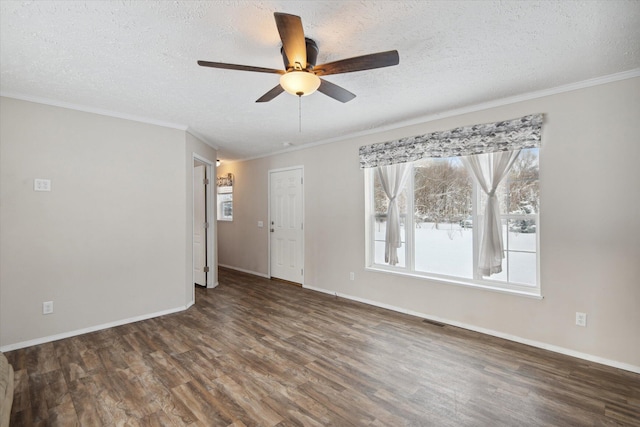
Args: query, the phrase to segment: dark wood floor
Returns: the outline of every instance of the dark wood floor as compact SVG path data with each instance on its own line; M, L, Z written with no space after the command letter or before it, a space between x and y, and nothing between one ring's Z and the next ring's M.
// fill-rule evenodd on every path
M432 325L416 318L235 272L220 270L220 286L214 290L197 289L197 304L184 312L15 351L6 354L16 370L16 392L11 418L13 427L37 425L226 426L566 426L640 425L640 375L561 355L453 327Z

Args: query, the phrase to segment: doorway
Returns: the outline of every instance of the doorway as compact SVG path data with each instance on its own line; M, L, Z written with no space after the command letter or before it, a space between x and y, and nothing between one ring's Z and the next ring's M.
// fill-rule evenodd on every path
M208 160L193 154L193 218L192 249L194 296L195 302L195 286L213 288L217 280L215 264L215 211L213 207L214 201L212 191L213 164Z
M290 168L273 170L269 171L269 215L270 241L269 245L270 263L270 276L276 278L303 285L304 281L304 210L303 201L304 197L303 184L303 167L299 166Z

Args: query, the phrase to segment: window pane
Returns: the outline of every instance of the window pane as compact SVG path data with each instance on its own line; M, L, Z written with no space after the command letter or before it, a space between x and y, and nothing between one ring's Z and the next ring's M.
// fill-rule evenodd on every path
M385 244L386 222L386 218L380 219L376 218L375 229L375 257L374 262L377 264L387 264L385 261ZM398 256L398 261L397 266L402 267L406 266L405 259L406 248L405 247L405 228L403 224L401 226L401 236L402 246L397 250Z
M535 252L537 243L536 227L536 223L535 219L520 219L518 220L508 220L509 226L508 240L506 249L511 250Z
M501 227L504 246L505 250L503 253L504 256L502 262L502 272L488 276L483 276L483 278L488 279L495 281L508 282L508 258L510 253L506 250L509 246L508 247L507 232L507 221L502 219L501 223ZM484 217L480 217L478 221L483 221Z
M375 242L374 249L374 263L379 264L387 264L385 261L385 241L387 218L387 212L389 200L385 193L378 174L374 172L374 195L375 223L374 238ZM404 225L406 217L407 195L406 187L397 198L400 212L401 228L401 236L402 246L397 250L398 256L398 260L397 266L402 267L406 266L405 258L406 250L404 242L406 241L406 233Z
M515 283L535 286L536 282L536 253L509 252L509 283Z
M500 212L504 214L508 213L513 214L537 214L539 205L538 170L538 148L522 150L512 166L508 174L501 182L496 191L499 203ZM478 212L484 212L486 205L487 197L484 191L480 190L480 202Z
M472 182L467 171L458 157L451 158L435 158L418 161L414 165L414 197L415 215L419 222L452 223L457 223L471 214L471 206Z
M385 193L382 185L379 178L378 173L373 173L374 181L374 207L375 211L376 219L382 216L386 218L389 200Z
M414 201L415 211L414 215L415 225L415 269L420 271L459 277L473 278L473 264L472 255L473 249L472 232L473 224L471 203L472 181L459 158L435 158L418 161L414 165Z
M496 281L536 286L536 245L535 220L502 220L502 231L504 242L505 251L502 265L503 269L501 273L496 274L483 278ZM523 233L523 224L526 224L525 228Z
M220 192L217 196L218 211L217 215L218 220L224 220L231 221L233 218L233 193L220 194Z
M506 212L507 207L506 206L507 194L506 189L508 185L505 179L499 185L496 190L496 195L498 199L499 205L499 209L501 214ZM480 215L484 214L486 211L486 205L488 198L487 194L478 186L479 202L477 213Z
M504 190L508 190L508 194L505 195L508 202L508 212L512 214L534 214L538 213L539 196L538 180L538 149L523 149L514 163L507 177Z
M424 222L416 225L415 236L415 271L420 271L465 278L473 278L473 256L472 228L463 228L460 224Z

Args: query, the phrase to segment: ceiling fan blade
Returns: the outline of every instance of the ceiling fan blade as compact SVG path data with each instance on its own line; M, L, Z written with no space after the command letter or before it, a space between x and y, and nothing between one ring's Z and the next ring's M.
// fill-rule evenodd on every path
M283 92L284 92L284 89L279 84L272 89L266 93L255 102L259 103L271 101L273 99Z
M319 76L326 75L345 73L373 69L397 65L399 64L399 53L395 50L390 51L375 53L341 60L316 66L312 71Z
M235 70L256 72L267 73L281 74L285 74L285 71L282 70L251 66L232 64L215 62L203 61L199 60L197 65L208 67Z
M307 63L306 43L301 19L299 16L275 12L274 15L279 34L282 42L285 53L289 62L289 67L295 67L296 63L299 63L302 69L306 69Z
M318 89L318 91L326 95L343 103L345 103L355 98L356 95L343 88L339 86L329 82L321 78L321 83Z

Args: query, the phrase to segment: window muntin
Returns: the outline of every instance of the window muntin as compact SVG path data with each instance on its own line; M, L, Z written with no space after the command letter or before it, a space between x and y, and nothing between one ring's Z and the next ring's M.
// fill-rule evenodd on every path
M374 220L369 227L369 238L374 235L374 244L370 251L368 263L370 267L454 281L539 294L538 271L539 149L534 148L521 151L509 173L498 188L504 247L503 272L487 277L478 276L475 261L479 246L479 231L483 223L484 207L487 197L464 167L459 157L423 159L412 164L413 171L400 199L403 245L398 251L400 263L394 267L384 264L384 221L380 222L386 211L386 197L383 191L369 191L369 213L375 208ZM371 167L366 180L377 180L375 171ZM415 212L407 216L405 212ZM381 185L374 183L373 188Z

